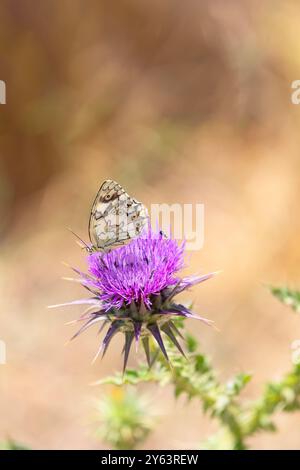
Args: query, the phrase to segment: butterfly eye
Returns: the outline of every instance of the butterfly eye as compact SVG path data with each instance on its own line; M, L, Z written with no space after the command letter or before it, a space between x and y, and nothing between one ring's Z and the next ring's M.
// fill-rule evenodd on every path
M111 195L110 194L106 194L108 195L105 195L105 200L108 201L111 199Z

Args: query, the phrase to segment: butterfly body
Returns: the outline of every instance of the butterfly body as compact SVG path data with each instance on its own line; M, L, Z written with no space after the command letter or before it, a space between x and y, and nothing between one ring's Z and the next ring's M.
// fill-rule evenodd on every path
M105 180L102 184L93 203L89 223L89 235L92 246L91 251L106 251L119 245L124 244L140 234L147 223L148 217L147 211L143 204L128 195L121 185L112 180Z

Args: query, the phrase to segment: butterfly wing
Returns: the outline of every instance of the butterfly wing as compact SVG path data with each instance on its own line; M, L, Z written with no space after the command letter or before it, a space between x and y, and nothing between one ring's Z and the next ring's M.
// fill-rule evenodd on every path
M106 180L101 186L97 194L92 207L89 223L89 234L91 242L95 249L103 249L117 245L122 244L140 234L146 224L148 217L147 211L143 204L130 197L119 184L111 180Z
M108 218L109 214L114 212L115 201L125 192L119 184L111 180L105 180L102 184L96 196L92 206L89 223L89 236L91 242L95 248L100 248L105 247L109 237L109 226L110 224Z

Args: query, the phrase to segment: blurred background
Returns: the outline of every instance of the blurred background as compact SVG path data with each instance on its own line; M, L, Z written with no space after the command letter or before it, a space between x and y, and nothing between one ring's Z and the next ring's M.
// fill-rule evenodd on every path
M291 103L291 82L300 78L299 26L300 6L298 1L239 1L120 0L116 2L90 0L32 1L2 0L0 6L0 79L7 83L7 104L0 106L0 284L1 288L0 337L7 345L7 365L0 365L0 440L10 436L35 449L106 448L93 434L94 403L104 392L103 387L90 387L92 382L121 368L121 337L117 337L104 360L91 364L99 339L93 329L70 344L65 344L75 329L64 324L80 315L79 307L48 311L47 305L75 299L85 295L80 286L60 280L71 273L62 261L84 268L84 255L67 229L71 228L85 239L91 203L100 184L106 178L116 179L134 196L145 203L205 203L205 242L202 251L191 253L186 273L223 270L217 278L195 288L191 294L197 312L215 320L220 332L188 322L224 380L240 370L251 371L255 377L245 393L251 399L259 395L264 381L278 377L290 367L290 342L300 338L299 320L270 295L264 284L300 286L299 204L300 192L300 107ZM151 397L160 415L157 427L144 444L145 449L194 449L217 428L204 416L196 404L173 400L172 388L153 387ZM250 444L257 448L300 448L299 414L277 417L280 432L274 435L261 434L251 439Z

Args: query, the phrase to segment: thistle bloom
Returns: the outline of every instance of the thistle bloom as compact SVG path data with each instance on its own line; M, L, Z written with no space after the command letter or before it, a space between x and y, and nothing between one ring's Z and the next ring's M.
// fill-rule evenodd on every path
M104 355L112 339L119 331L125 335L124 354L124 371L126 367L130 349L133 341L138 345L141 339L149 366L151 363L149 337L153 337L166 359L168 358L161 332L166 335L182 354L184 353L177 339L180 334L173 321L175 317L194 318L199 319L210 325L210 321L191 312L188 308L174 300L175 296L185 290L212 277L214 273L201 276L195 276L180 278L178 273L183 266L184 250L184 243L179 246L175 240L165 237L161 232L157 233L148 228L141 236L133 240L128 244L105 253L101 252L94 252L88 255L87 259L88 267L88 275L75 269L80 276L79 282L93 295L91 298L60 305L87 304L88 308L82 315L79 320L85 322L73 338L74 338L91 326L100 323L100 332L104 326L109 326L96 357L101 353Z

